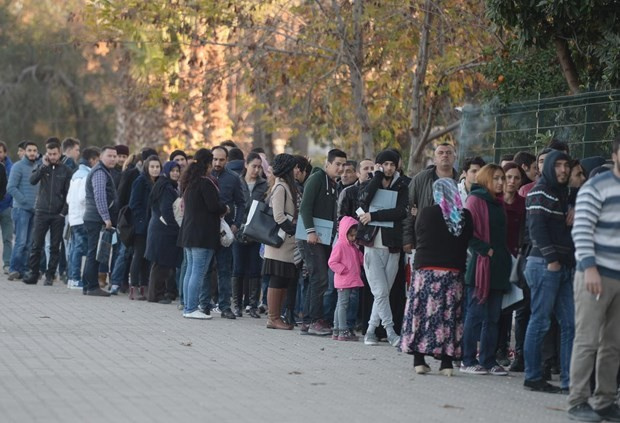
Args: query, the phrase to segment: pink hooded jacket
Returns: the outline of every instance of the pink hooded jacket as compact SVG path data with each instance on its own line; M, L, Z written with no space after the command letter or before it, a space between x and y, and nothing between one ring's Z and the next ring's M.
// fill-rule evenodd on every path
M342 289L363 287L363 283L361 277L361 268L363 261L363 254L354 243L349 242L347 238L347 233L350 228L358 224L357 220L348 216L344 216L340 222L339 227L338 239L332 250L328 263L329 266L335 274L334 285L336 289Z

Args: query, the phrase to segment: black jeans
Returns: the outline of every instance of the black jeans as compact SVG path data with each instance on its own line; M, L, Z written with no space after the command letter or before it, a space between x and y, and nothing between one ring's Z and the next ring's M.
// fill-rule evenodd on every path
M87 254L82 277L83 287L83 291L92 291L99 288L98 274L99 264L96 260L96 256L99 237L102 228L104 227L102 222L85 222L84 224L87 234Z
M522 304L515 312L515 353L521 356L523 356L525 336L530 317L530 291L529 286L525 285L523 288L524 300Z
M149 261L144 257L146 248L146 235L136 235L134 239L133 248L133 255L130 268L130 282L132 286L147 286L148 284L150 265Z
M36 212L34 218L32 238L33 242L29 260L29 268L33 274L38 276L40 267L41 257L45 243L45 236L49 229L50 232L50 255L47 267L46 278L54 279L59 262L60 246L62 239L64 224L64 217L58 214L40 213Z

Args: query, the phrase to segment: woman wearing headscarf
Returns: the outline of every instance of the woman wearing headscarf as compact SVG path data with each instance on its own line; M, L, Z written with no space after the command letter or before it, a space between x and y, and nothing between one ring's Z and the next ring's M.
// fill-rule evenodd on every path
M174 217L173 204L179 196L178 183L180 176L180 165L175 161L165 163L162 173L154 185L150 195L151 213L148 228L147 246L145 256L152 264L147 298L148 302L157 302L168 305L172 300L166 292L167 281L173 276L175 270L180 264L182 256L182 251L176 244L180 227Z
M274 158L272 169L275 181L270 194L269 203L272 208L274 220L286 234L283 244L279 247L265 246L263 269L263 275L270 275L267 295L268 309L268 315L267 328L290 330L294 327L283 322L280 316L283 303L286 297L289 284L295 283L297 276L297 271L294 258L296 245L295 240L295 225L298 211L296 206L297 192L294 175L294 169L297 163L296 159L291 154L279 154Z
M462 303L464 295L463 280L466 264L468 244L473 235L473 227L471 213L463 207L456 182L449 178L440 178L433 183L433 193L435 205L423 208L418 214L416 221L416 251L413 268L412 282L409 289L401 335L401 351L414 355L414 368L417 374L424 374L430 372L430 367L425 360L426 355L441 358L440 373L449 376L453 373L452 361L461 357L461 339L463 334Z
M471 193L467 200L466 207L471 213L474 226L474 234L470 244L472 255L466 271L467 311L464 328L463 343L463 364L460 371L470 374L503 376L507 375L506 370L497 363L495 352L498 338L498 323L501 312L503 294L509 287L509 279L512 263L507 245L507 218L501 198L506 180L504 170L497 164L488 164L477 173L477 184L473 184ZM477 344L480 340L479 357L477 359Z

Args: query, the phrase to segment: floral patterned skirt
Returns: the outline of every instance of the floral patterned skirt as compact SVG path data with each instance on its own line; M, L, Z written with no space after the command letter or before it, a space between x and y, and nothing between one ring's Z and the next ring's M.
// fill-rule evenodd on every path
M416 352L437 357L448 355L458 360L461 356L461 342L463 334L462 307L464 288L463 272L450 270L419 269L414 271L407 301L401 334L401 351L411 354Z

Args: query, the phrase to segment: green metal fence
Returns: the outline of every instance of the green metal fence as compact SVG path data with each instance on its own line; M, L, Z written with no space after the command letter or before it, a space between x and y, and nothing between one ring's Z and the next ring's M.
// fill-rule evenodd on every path
M513 154L519 151L526 150L536 153L545 146L552 137L569 143L572 157L580 158L598 155L610 157L610 141L620 134L620 89L607 91L589 92L576 95L541 99L511 104L494 108L492 104L485 107L464 107L459 141L459 157L478 155L498 162L503 154Z

